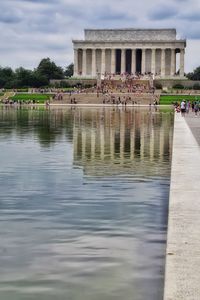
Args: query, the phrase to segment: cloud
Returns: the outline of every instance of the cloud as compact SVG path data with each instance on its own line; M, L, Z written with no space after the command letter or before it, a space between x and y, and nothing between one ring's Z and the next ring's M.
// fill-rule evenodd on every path
M20 22L23 18L23 16L21 12L18 8L10 7L9 8L5 3L1 4L0 17L0 23L4 23L9 24L16 23Z
M176 28L179 35L185 37L195 40L198 44L200 37L198 30L199 26L199 19L198 12L200 8L199 0L169 0L167 3L163 0L154 0L153 3L148 0L133 1L131 0L102 0L99 2L91 0L50 0L0 0L1 7L0 16L0 29L1 33L0 54L2 65L9 65L15 68L21 66L31 68L36 67L39 60L44 57L48 56L52 59L56 60L55 62L65 66L73 61L72 38L79 39L83 38L85 28L167 28L171 27ZM196 57L191 57L187 67L194 65L192 61L197 61Z
M149 18L152 20L161 20L168 19L168 20L172 18L178 14L178 9L175 7L166 6L164 5L165 6L160 6L160 7L156 9L151 12L150 11Z
M184 13L180 15L179 14L179 19L180 19L192 22L200 22L200 14L196 12L189 12L191 13L186 12L188 13Z
M17 23L21 21L21 18L18 16L13 16L9 14L3 14L5 15L0 15L0 23L9 23L7 24L12 23Z

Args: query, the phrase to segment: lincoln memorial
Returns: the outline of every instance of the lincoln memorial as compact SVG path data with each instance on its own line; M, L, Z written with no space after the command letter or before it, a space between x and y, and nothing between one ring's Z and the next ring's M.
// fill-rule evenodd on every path
M81 77L94 78L100 75L102 79L105 74L153 74L154 77L165 78L184 77L184 58L186 43L186 39L177 39L176 33L176 29L84 29L85 36L84 40L73 40L74 54L74 77Z

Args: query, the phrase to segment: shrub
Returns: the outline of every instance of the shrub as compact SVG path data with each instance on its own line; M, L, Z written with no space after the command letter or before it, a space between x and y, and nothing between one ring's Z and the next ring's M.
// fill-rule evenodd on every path
M195 83L193 86L193 89L196 90L200 90L200 84L199 83Z
M61 81L60 84L61 89L62 88L66 88L70 87L69 83L65 81Z
M162 84L160 83L156 83L155 86L156 89L162 89Z
M86 84L85 83L84 88L90 88L94 86L91 84Z
M176 84L172 87L175 89L184 89L184 86L181 84Z

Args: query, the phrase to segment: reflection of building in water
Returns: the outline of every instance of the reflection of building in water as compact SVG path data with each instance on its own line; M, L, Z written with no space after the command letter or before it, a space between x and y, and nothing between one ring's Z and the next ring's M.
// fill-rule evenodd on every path
M144 170L146 162L149 165L154 165L154 170L160 167L163 161L169 161L171 156L173 127L172 122L173 118L173 114L167 113L156 113L153 111L138 109L123 110L119 109L111 109L105 108L101 110L77 110L74 115L73 141L74 145L74 163L83 166L85 173L93 175L119 173L124 173L126 167L128 172L134 171L141 173L149 172L149 167ZM163 170L165 175L166 170Z

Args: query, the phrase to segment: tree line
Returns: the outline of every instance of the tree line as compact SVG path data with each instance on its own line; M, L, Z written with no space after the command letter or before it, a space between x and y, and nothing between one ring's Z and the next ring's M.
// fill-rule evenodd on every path
M53 79L57 79L62 80L73 75L73 69L74 65L72 63L65 68L65 70L61 67L56 65L55 62L51 61L50 58L43 58L40 62L37 68L33 70L29 70L22 67L15 69L17 70L13 70L9 67L0 67L0 88L5 88L7 89L12 88L16 89L18 88L35 87L37 88L42 87L49 86L50 80ZM186 74L186 77L191 80L200 80L200 67L198 67L192 72Z
M61 67L56 65L55 62L51 61L50 58L43 58L40 62L37 68L33 70L29 70L22 67L18 68L15 70L9 67L0 67L0 88L4 88L8 89L11 88L18 89L16 88L34 87L38 88L41 87L48 86L51 79L58 79L62 80L73 75L73 64L68 65L65 70Z

